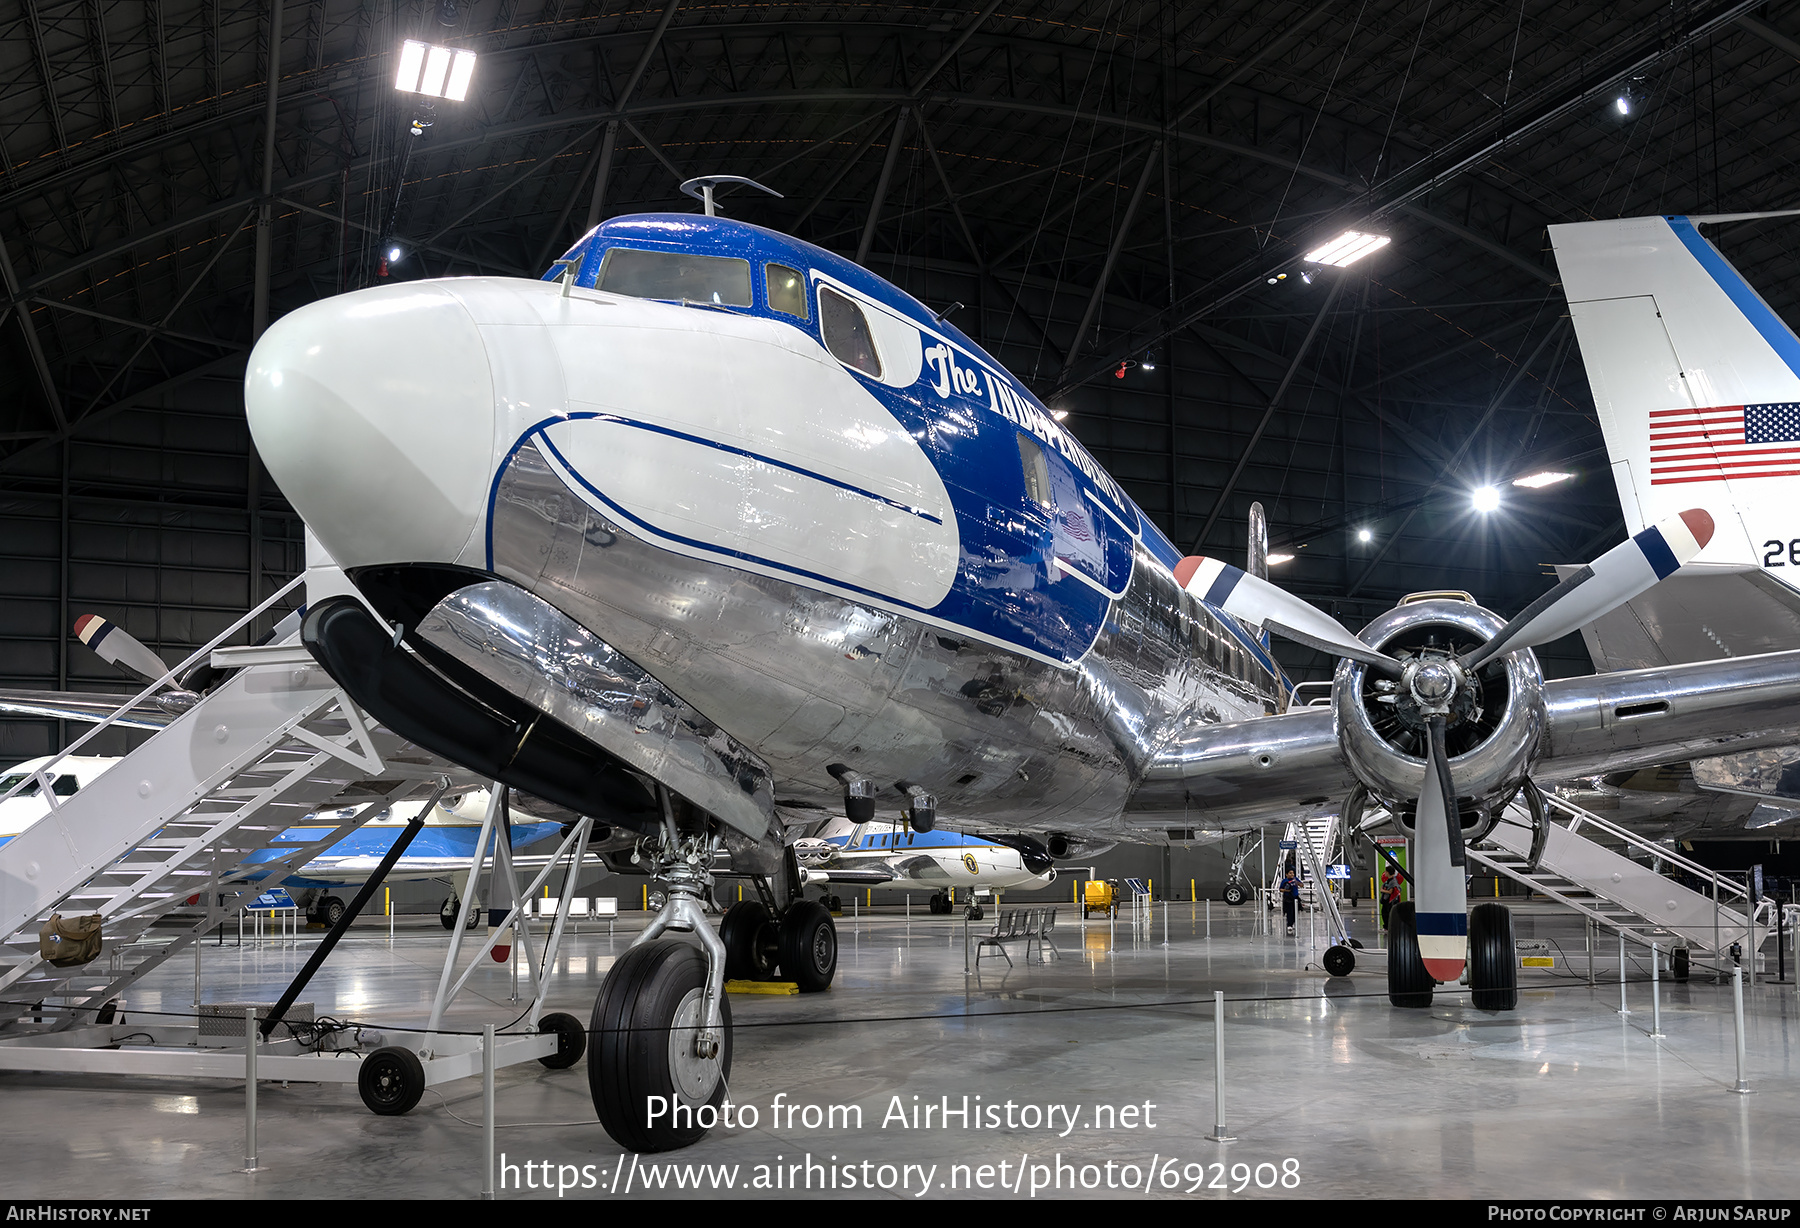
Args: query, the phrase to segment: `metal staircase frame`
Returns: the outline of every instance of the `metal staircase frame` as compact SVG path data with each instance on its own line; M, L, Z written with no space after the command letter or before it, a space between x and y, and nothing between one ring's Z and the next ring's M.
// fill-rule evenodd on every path
M1741 937L1746 947L1755 951L1766 940L1774 924L1773 901L1765 899L1749 910L1748 889L1715 871L1548 792L1544 797L1552 815L1558 811L1569 820L1561 825L1570 836L1579 836L1583 827L1592 827L1631 850L1652 858L1657 873L1663 865L1673 866L1711 886L1715 918L1714 939L1710 944L1686 935L1686 942L1716 958L1720 951ZM1672 929L1661 919L1649 915L1602 891L1553 871L1545 871L1496 856L1493 847L1471 846L1467 853L1473 861L1581 915L1597 925L1647 949L1654 941L1665 948ZM1571 884L1593 900L1604 901L1623 911L1607 911L1555 886L1551 879ZM1500 822L1529 829L1529 815L1516 801ZM1505 857L1519 857L1518 852L1499 846ZM1481 845L1493 845L1492 836ZM1673 888L1691 890L1671 882ZM1745 911L1730 910L1727 903Z

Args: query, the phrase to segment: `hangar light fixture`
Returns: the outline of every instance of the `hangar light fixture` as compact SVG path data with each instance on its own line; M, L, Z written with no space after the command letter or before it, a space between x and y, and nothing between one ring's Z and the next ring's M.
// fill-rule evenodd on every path
M1385 246L1391 241L1389 236L1370 234L1353 230L1348 230L1323 245L1307 253L1304 258L1306 262L1344 267Z
M1361 543L1367 543L1372 541L1372 531L1366 528L1357 530L1356 540Z
M1276 566L1290 562L1295 558L1295 554L1284 552L1273 552L1266 555L1266 563L1271 566Z
M1513 479L1512 485L1533 489L1538 489L1574 478L1574 473L1546 470Z
M1488 485L1474 490L1471 495L1472 505L1477 512L1488 513L1498 510L1501 503L1500 493L1496 487Z
M399 91L455 101L465 101L477 58L474 52L431 45L415 40L405 40L401 49L395 87Z
M1055 421L1060 422L1066 420L1069 415L1069 411L1065 409L1059 409L1052 412L1052 417Z

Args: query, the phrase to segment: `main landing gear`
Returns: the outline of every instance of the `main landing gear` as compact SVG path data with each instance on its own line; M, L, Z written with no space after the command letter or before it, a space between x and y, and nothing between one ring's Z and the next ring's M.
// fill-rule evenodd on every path
M1517 971L1512 916L1504 904L1482 903L1471 911L1468 927L1468 975L1472 1003L1477 1009L1493 1012L1514 1010L1518 1004ZM1419 947L1415 905L1409 901L1396 904L1390 913L1388 943L1388 985L1391 1004L1403 1008L1429 1008L1436 984L1425 968Z
M720 1107L727 1097L732 1055L731 1017L724 981L767 977L778 971L808 993L828 988L836 972L836 932L826 908L799 895L800 872L787 849L785 908L778 903L766 877L753 876L760 899L739 901L726 912L717 935L706 921L703 904L714 880L710 871L721 842L705 818L677 826L677 806L686 817L693 814L659 787L663 818L660 834L639 839L631 861L645 866L667 901L603 981L590 1022L589 1088L600 1123L617 1143L640 1154L690 1146L721 1120ZM668 936L686 932L698 939L698 946Z

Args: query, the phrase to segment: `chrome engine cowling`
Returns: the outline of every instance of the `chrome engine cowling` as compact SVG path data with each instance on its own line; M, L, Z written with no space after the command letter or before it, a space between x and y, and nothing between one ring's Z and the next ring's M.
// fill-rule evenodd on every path
M1340 745L1352 771L1410 833L1415 800L1423 790L1427 730L1409 681L1417 676L1422 686L1456 676L1445 740L1463 827L1474 839L1485 833L1524 781L1539 748L1544 726L1543 674L1534 654L1527 649L1501 654L1468 676L1458 673L1452 659L1500 631L1506 620L1472 603L1436 598L1405 602L1373 620L1358 637L1408 665L1407 677L1399 682L1376 674L1362 664L1343 659L1335 672L1332 699Z

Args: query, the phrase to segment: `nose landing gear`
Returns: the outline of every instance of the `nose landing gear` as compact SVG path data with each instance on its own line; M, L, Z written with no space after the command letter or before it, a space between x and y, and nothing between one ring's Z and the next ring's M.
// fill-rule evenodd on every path
M718 1106L727 1094L731 1055L730 1009L724 991L728 958L726 946L705 920L704 905L716 841L705 833L678 835L668 793L659 788L665 814L661 837L641 839L632 860L649 860L652 876L666 892L667 901L623 958L610 970L597 997L591 1022L594 1050L589 1062L590 1089L599 1121L615 1141L637 1152L659 1152L692 1145L717 1121ZM700 947L663 936L672 932L692 932Z

